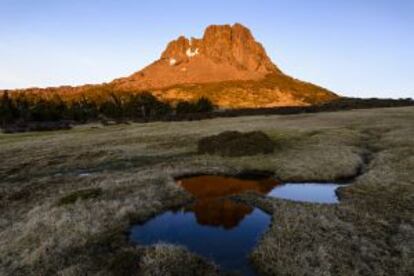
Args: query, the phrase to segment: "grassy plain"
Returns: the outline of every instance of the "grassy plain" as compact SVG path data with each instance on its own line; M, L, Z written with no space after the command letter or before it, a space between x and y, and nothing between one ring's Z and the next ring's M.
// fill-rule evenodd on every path
M183 248L166 244L147 247L130 245L127 240L126 232L132 223L141 222L169 208L181 205L191 200L191 196L175 184L174 177L192 173L235 174L250 170L264 170L273 172L281 181L335 181L348 178L352 184L340 189L341 204L335 205L297 203L265 197L251 193L236 198L263 209L272 216L272 224L250 256L253 266L263 275L406 275L414 274L414 107L406 107L281 116L275 115L215 119L189 122L160 122L111 126L85 125L66 131L13 134L0 134L0 275L201 275L215 275L221 273L215 265ZM262 130L274 140L276 148L273 154L244 157L223 157L197 154L197 142L200 138L229 130L246 131Z

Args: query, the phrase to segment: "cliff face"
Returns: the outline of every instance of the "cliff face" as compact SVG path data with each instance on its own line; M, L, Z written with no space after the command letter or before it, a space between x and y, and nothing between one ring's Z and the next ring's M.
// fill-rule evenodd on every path
M239 24L231 25L212 25L207 28L202 39L193 38L190 40L184 37L182 37L169 43L166 49L160 58L167 61L176 60L178 63L183 62L188 62L193 58L199 56L203 56L209 59L218 65L223 64L229 65L241 70L266 74L270 73L279 72L278 68L270 60L261 44L255 41L249 29Z
M75 97L80 94L95 93L101 89L122 91L127 92L150 91L160 99L171 102L182 100L195 100L201 96L209 98L218 106L224 108L245 108L306 105L324 102L337 98L335 94L321 87L295 79L286 75L271 61L262 45L255 40L250 30L240 24L230 25L212 25L207 27L202 38L193 38L189 39L183 36L170 42L157 61L128 77L116 79L108 84L100 85L88 85L76 87L60 87L54 88L25 90L37 93L58 93L68 98Z
M255 80L263 78L268 74L281 72L270 60L261 44L255 41L250 31L245 27L239 24L231 25L213 25L208 27L205 31L204 36L200 39L193 38L189 39L182 36L177 39L170 42L158 61L129 77L116 80L114 83L122 89L156 89L179 84L200 83L205 83L235 80Z

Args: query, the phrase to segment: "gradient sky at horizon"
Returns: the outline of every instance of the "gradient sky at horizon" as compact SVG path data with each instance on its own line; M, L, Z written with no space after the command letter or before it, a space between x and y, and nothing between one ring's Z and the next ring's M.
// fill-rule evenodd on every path
M205 27L211 24L221 24L239 22L250 28L258 41L262 43L271 59L286 73L297 78L323 86L342 95L362 97L414 97L414 0L357 0L343 1L321 0L290 0L280 1L263 0L191 1L187 0L175 1L160 0L146 1L118 0L0 0L0 89L6 89L108 82L115 78L129 75L157 59L169 41L181 35L201 37Z

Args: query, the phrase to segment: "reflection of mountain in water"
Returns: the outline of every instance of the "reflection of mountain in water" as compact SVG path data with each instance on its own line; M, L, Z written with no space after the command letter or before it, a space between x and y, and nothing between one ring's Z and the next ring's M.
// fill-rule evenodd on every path
M219 176L199 176L180 180L179 184L196 198L196 202L187 210L194 212L198 223L204 225L217 226L221 226L226 229L230 229L237 226L243 219L247 215L253 211L252 207L245 204L233 201L223 197L242 193L248 191L254 191L262 194L266 194L272 190L279 183L273 179L269 178L257 180L248 180Z
M237 226L243 219L246 215L250 214L254 210L251 206L241 203L236 202L228 199L210 199L206 200L199 200L189 209L194 212L198 223L202 225L218 226L222 226L226 229L230 229Z

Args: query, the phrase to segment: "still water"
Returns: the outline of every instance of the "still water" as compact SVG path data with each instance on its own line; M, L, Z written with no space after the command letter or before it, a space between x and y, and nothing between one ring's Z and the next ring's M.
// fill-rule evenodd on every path
M262 234L268 227L271 220L270 216L258 209L245 204L231 200L225 197L250 190L265 194L271 191L278 182L270 178L256 179L241 179L218 176L199 176L180 180L176 182L193 195L196 199L194 203L181 209L168 211L152 219L141 225L135 225L131 230L130 239L136 243L148 245L160 242L166 242L185 246L190 250L213 261L226 271L236 271L246 275L253 275L254 273L248 262L248 256Z
M263 195L301 201L332 203L338 201L335 194L336 184L282 184L270 177L251 177L242 179L233 177L215 176L204 175L181 179L176 182L195 197L195 201L190 205L174 210L168 211L149 220L143 224L134 225L130 231L130 238L133 242L144 245L149 245L159 242L165 242L185 246L190 250L215 262L224 271L238 272L244 275L254 275L254 270L249 266L248 256L264 232L270 225L271 217L262 211L249 205L232 200L227 197L249 191L254 191Z
M308 202L315 203L331 203L331 204L339 202L336 193L337 188L341 186L341 185L330 183L284 183L286 184L276 186L268 195L271 197L275 197L285 199L296 201Z

